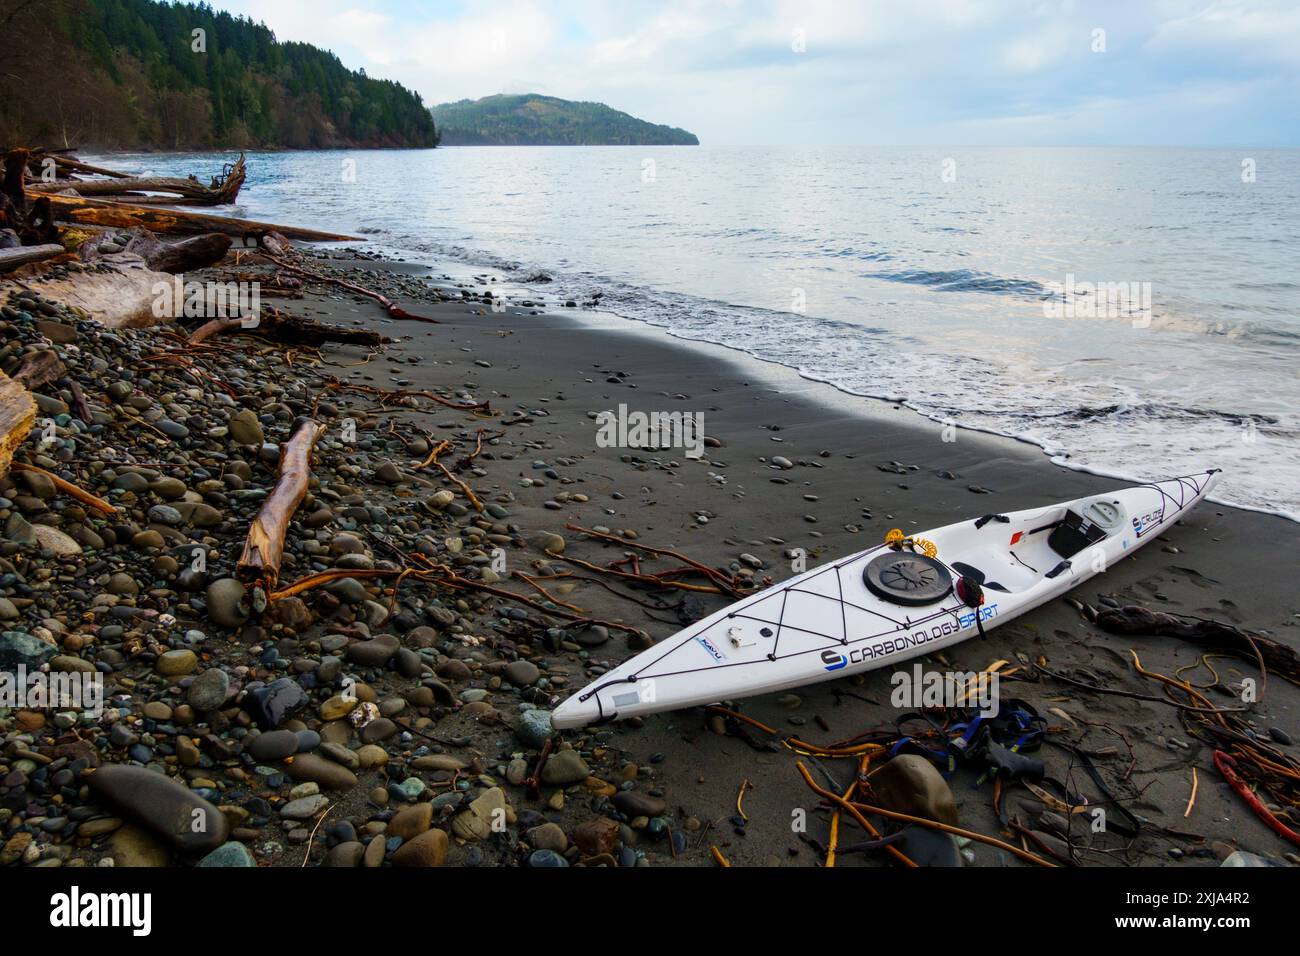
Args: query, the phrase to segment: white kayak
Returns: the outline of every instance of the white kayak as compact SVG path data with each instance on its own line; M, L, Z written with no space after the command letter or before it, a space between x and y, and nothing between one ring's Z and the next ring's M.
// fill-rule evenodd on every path
M1038 508L967 520L874 547L813 569L740 600L647 649L566 699L552 714L552 724L559 729L769 693L893 665L956 644L1055 599L1148 542L1201 501L1217 481L1218 469Z

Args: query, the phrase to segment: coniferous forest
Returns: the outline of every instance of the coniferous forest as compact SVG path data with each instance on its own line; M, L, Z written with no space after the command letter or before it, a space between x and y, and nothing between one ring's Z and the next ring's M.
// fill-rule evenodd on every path
M419 95L396 82L372 78L346 68L334 54L304 43L282 42L264 25L214 9L207 4L153 2L149 0L0 0L0 142L111 148L201 149L208 148L325 148L343 146L431 147L439 141L434 123Z

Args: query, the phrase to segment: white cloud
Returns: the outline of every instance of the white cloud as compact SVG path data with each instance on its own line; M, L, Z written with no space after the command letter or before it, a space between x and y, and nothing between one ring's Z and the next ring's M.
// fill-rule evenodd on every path
M1177 137L1181 122L1190 143L1205 130L1237 129L1240 140L1295 141L1300 131L1283 128L1272 116L1296 114L1297 91L1292 68L1300 56L1300 7L1277 0L1155 0L1146 6L1119 0L1011 0L979 3L957 0L910 3L827 0L667 0L655 3L619 3L608 0L480 0L455 8L413 0L216 0L216 5L266 21L281 39L301 40L332 49L350 66L402 82L433 103L500 92L542 92L567 98L600 100L650 120L684 126L710 142L963 142L973 136L1003 135L1009 142L1076 141L1072 128L1103 139L1110 128L1127 143L1141 140L1143 120L1151 135ZM1248 84L1256 101L1227 92L1218 103L1207 98L1215 83ZM1091 53L1092 29L1106 29L1107 53ZM1150 104L1159 101L1172 113L1150 120ZM806 53L790 49L796 29L806 38Z
M1267 3L1225 2L1221 0L1188 15L1174 18L1159 25L1145 46L1149 52L1197 55L1215 52L1251 57L1262 57L1285 63L1300 63L1300 7L1292 3Z

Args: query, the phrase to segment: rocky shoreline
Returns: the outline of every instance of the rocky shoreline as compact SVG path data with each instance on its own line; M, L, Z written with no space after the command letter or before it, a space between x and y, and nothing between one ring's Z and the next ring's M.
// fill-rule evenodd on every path
M516 298L505 309L478 283L459 288L427 270L336 251L318 256L313 268L363 283L440 324L405 323L359 295L311 283L276 307L333 324L377 330L391 340L383 348L287 346L224 334L194 346L176 328L108 329L40 295L36 280L0 303L0 370L49 350L65 371L34 394L42 422L14 458L38 468L0 478L0 668L103 676L104 709L0 707L0 866L163 866L711 865L711 846L739 864L818 863L826 818L777 745L740 736L717 716L692 711L556 736L548 708L620 660L725 602L718 596L659 598L582 579L566 556L605 566L624 555L610 540L680 547L746 586L787 575L784 555L795 545L823 558L864 548L895 524L921 528L1041 492L1047 468L996 442L948 448L897 419L866 428L846 414L813 414L808 395L753 387L742 369L684 361L676 348L582 327L559 314L580 304ZM1280 844L1220 786L1203 793L1196 826L1182 821L1188 769L1207 758L1160 707L1106 698L1067 700L1060 686L1015 691L1073 714L1131 726L1139 775L1111 781L1135 813L1204 834L1199 842L1155 836L1115 863L1223 859L1240 847L1277 858ZM1265 516L1247 516L1245 529L1209 505L1156 559L1108 575L1112 594L1218 613L1296 644L1294 600L1248 584L1265 559L1245 556L1252 534L1268 535L1276 557L1294 561L1299 536ZM281 587L330 571L351 572L268 605L234 574L250 524L275 483L281 447L307 417L327 425L314 453L311 485L287 535ZM1060 601L979 645L970 641L951 656L970 665L1040 655L1129 683L1111 647ZM747 711L776 726L837 740L890 721L886 676L874 675L754 702ZM671 450L597 449L592 415L630 397L649 408L700 408L708 417L708 454L694 462ZM414 554L484 588L395 579ZM963 827L998 832L985 795L955 787ZM1231 586L1189 568L1218 547L1241 557ZM1259 728L1286 723L1300 697L1287 684L1273 690ZM1170 673L1197 654L1153 637L1142 655ZM1055 499L1098 486L1100 479L1051 471ZM1006 865L1001 852L962 844L968 863ZM114 508L110 515L65 492L52 473ZM798 807L815 816L803 834L788 823ZM444 441L446 472L425 466ZM1047 818L1041 840L1061 842ZM535 602L507 601L493 587Z
M547 799L531 808L519 794L551 732L545 706L570 680L547 656L598 647L611 637L602 625L572 633L490 599L405 588L391 606L381 583L346 576L307 596L280 599L255 618L248 590L232 573L250 522L273 483L280 449L297 420L310 413L331 426L316 448L312 485L288 544L286 575L326 569L396 569L392 556L414 551L437 557L492 583L490 549L563 550L564 538L550 531L529 543L504 504L489 500L480 515L451 485L417 472L433 445L410 420L438 408L442 433L471 444L479 428L473 415L397 398L391 414L366 394L334 396L289 353L221 344L196 355L174 331L103 328L35 292L12 295L0 310L0 366L11 372L31 351L54 351L67 374L34 397L52 432L24 458L114 505L108 517L66 498L45 473L16 471L1 483L0 663L32 672L97 672L106 682L104 712L0 708L5 753L0 758L0 865L248 865L310 862L328 866L441 866L454 839L456 862L561 866L584 857L633 866L664 850L665 808L651 768L619 763L604 748L562 746L546 762L538 781ZM569 787L619 808L619 821L596 814L566 830L544 816L565 807ZM72 383L80 383L91 419L77 417ZM418 290L431 303L461 298L426 286ZM448 401L473 401L467 390L448 388ZM495 459L496 438L482 448L482 463Z

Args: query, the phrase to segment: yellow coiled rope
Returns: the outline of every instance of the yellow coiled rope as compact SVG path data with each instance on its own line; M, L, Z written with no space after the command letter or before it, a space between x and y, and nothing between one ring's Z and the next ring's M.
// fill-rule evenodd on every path
M885 537L885 543L895 550L900 550L905 547L913 551L919 551L932 559L937 557L937 546L932 542L923 538L905 536L900 529L891 529Z

